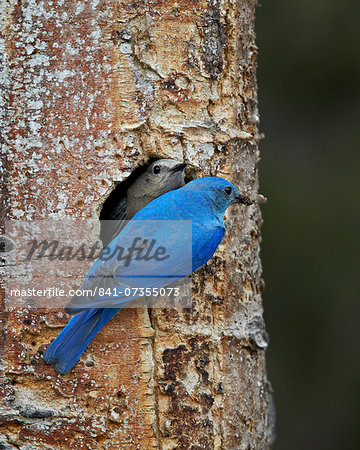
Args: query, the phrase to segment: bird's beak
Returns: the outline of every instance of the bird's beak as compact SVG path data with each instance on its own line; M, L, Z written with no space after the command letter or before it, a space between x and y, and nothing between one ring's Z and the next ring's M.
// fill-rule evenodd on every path
M175 166L175 167L171 169L173 173L180 171L182 171L186 168L187 164L186 163L182 163Z
M251 205L255 202L248 197L248 196L242 194L238 194L240 195L236 196L232 202L232 204L236 204L236 203L248 205Z

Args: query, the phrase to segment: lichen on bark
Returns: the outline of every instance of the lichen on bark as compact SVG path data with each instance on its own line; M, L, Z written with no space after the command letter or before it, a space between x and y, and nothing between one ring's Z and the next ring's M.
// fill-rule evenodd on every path
M127 178L135 168L156 157L174 157L191 163L193 176L216 175L230 179L242 191L255 195L258 191L258 125L254 20L256 2L252 0L102 1L78 1L28 2L2 1L1 45L4 52L2 78L6 87L3 123L4 145L4 216L24 220L67 217L96 218L104 201L117 183ZM121 311L95 338L75 368L63 377L42 361L42 352L69 319L62 311L2 310L1 367L2 414L0 418L1 444L21 448L90 448L229 449L268 448L273 437L270 388L265 369L266 334L262 317L262 285L259 252L261 216L257 205L230 210L227 216L227 235L213 259L193 277L193 310L162 310L130 309Z

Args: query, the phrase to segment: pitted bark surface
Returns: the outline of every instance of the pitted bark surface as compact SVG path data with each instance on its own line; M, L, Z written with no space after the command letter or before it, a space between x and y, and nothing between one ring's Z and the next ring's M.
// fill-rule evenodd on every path
M258 125L254 20L255 0L100 1L2 1L1 5L1 100L5 113L1 116L4 150L1 176L5 179L2 194L2 216L24 220L71 217L96 218L103 203L117 182L125 180L135 168L155 157L181 158L193 165L193 176L215 175L225 177L238 186L240 191L254 195L258 192ZM63 377L42 361L43 350L69 320L62 311L3 310L1 318L1 388L0 445L11 448L225 449L263 449L269 447L272 436L272 418L270 412L270 389L265 370L266 333L262 317L261 289L262 285L259 252L261 217L258 206L232 207L227 214L227 235L213 259L194 276L192 310L162 310L130 309L121 311L95 338L72 371Z

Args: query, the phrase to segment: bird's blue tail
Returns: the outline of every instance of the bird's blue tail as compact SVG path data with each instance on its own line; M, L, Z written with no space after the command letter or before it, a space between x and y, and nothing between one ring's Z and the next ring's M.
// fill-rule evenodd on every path
M94 309L85 310L73 317L62 331L47 349L44 355L44 359L47 364L53 364L59 373L64 374L68 372L76 363L95 335L119 310L119 308L114 308Z

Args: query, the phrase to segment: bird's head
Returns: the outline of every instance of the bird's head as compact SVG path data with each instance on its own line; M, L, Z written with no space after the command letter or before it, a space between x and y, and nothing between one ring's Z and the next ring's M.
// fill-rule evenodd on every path
M155 198L167 192L184 186L185 182L184 180L185 176L184 169L185 171L186 164L178 160L168 159L159 159L161 160L154 161L146 170L142 177L142 184L141 188L147 193Z
M204 196L211 204L213 209L217 215L224 215L228 206L235 204L241 204L250 205L254 203L248 196L239 193L236 187L231 182L219 177L204 177L196 179L189 183L187 186L192 185L194 189L202 192Z

